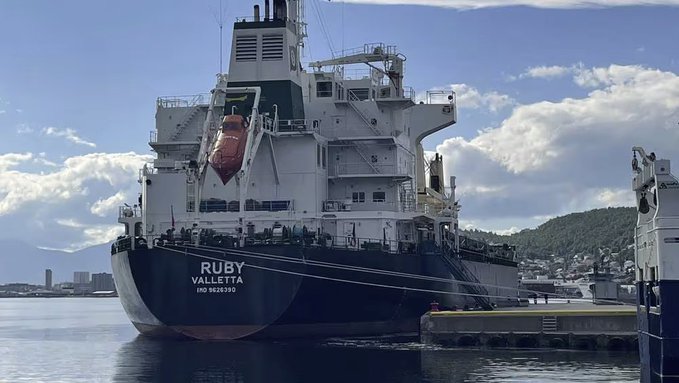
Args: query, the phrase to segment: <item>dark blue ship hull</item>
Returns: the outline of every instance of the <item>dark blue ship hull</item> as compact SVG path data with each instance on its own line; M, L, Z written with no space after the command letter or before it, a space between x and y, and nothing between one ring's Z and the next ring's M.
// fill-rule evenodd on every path
M638 308L637 313L641 362L641 382L660 383L679 382L679 302L671 299L666 299L661 302L658 297L676 297L679 293L679 281L665 280L651 283L645 282L637 282L637 288ZM653 287L657 287L658 295L653 292Z
M452 282L451 275L438 254L392 254L374 250L357 250L290 245L251 246L241 249L222 249L218 248L168 245L113 252L112 260L116 284L122 303L130 319L141 333L159 336L185 336L201 339L217 339L344 336L349 335L369 335L418 331L420 316L429 310L431 302L436 301L443 306L473 306L473 301L462 286ZM495 302L500 305L515 304L516 263L470 262L471 268L488 275L479 275L479 280L506 281L507 289L495 289L494 294L503 296Z

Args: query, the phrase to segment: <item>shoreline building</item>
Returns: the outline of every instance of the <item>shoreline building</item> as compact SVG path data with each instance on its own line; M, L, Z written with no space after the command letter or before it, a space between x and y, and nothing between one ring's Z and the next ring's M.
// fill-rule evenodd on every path
M108 273L96 273L92 275L91 282L92 292L105 291L111 291L111 292L115 291L115 286L112 274Z
M85 271L76 271L74 273L73 284L74 294L83 294L91 292L90 273Z
M46 269L45 272L45 290L52 290L52 270L50 269Z

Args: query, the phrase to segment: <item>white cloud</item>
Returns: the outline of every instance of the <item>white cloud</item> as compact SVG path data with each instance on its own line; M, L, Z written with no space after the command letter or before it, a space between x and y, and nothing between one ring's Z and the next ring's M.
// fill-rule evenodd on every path
M86 247L108 242L121 233L122 226L115 223L116 215L115 206L127 196L135 196L139 186L136 181L139 168L152 157L133 153L95 153L67 158L57 163L47 160L47 153L8 153L0 156L0 225L6 237L19 236L31 231L36 245L45 248L73 251ZM36 163L50 167L33 170ZM133 203L136 199L127 201Z
M579 68L571 73L573 80L582 86L594 87L584 98L566 98L553 102L543 101L514 107L509 117L495 127L481 131L472 139L457 137L445 140L436 150L444 155L444 168L447 174L457 176L458 193L463 207L462 216L475 222L477 227L524 227L539 220L572 212L601 207L633 205L633 194L629 187L630 175L631 146L641 145L665 158L677 156L676 145L679 140L679 74L635 65L611 65L607 67ZM520 224L503 224L512 219Z
M534 78L551 79L556 78L563 77L571 73L575 70L574 66L567 67L563 66L553 65L555 66L540 66L528 68L525 72L519 75L519 78Z
M15 166L23 162L29 161L33 158L33 154L29 152L24 153L9 153L0 155L0 174L5 172L6 170Z
M26 204L33 202L40 202L46 204L56 204L83 196L87 194L87 183L98 181L116 188L127 187L136 179L137 171L151 156L132 153L95 153L67 158L58 170L50 173L40 174L16 171L9 169L21 162L34 158L31 153L20 154L10 153L0 156L0 216L18 211Z
M512 227L508 228L509 229L495 230L494 232L499 235L510 235L518 232L522 230L515 226Z
M122 205L124 201L129 200L129 197L121 191L114 195L109 197L105 199L100 199L95 202L90 208L91 213L98 216L103 217L112 212L116 211L118 207Z
M57 128L53 127L46 127L41 131L44 135L56 137L61 137L75 144L88 146L93 148L97 147L95 143L87 141L83 139L77 135L75 130L70 128L62 129Z
M631 146L635 140L639 140L648 135L648 129L658 129L666 138L657 141L666 142L669 138L679 139L677 130L667 131L668 124L674 120L679 110L679 76L673 73L640 67L611 65L607 68L596 68L582 71L576 75L576 82L586 72L585 84L602 87L593 91L584 99L565 98L559 102L541 102L516 107L510 117L503 121L500 127L485 131L469 143L486 153L494 160L502 164L509 170L516 173L557 165L560 160L584 149L582 145L590 146L596 140L610 140L609 144L625 139L625 143ZM654 128L646 126L650 121L658 125ZM640 135L643 126L644 135Z
M494 7L521 6L526 6L540 8L562 9L585 8L595 8L642 5L646 6L655 5L660 5L675 6L679 5L679 0L344 0L344 2L351 3L359 3L385 5L413 5L432 6L459 9L476 9Z
M70 243L62 247L41 247L50 250L57 250L69 252L74 252L89 247L112 241L124 232L124 230L120 224L103 224L93 225L80 222L72 218L68 219L56 219L55 222L60 225L70 229L75 229L82 232L82 238L75 242Z
M34 129L29 126L30 125L24 124L19 124L17 127L17 134L30 134L34 133Z
M610 188L604 188L597 194L596 199L598 203L597 205L605 207L626 206L630 206L634 205L635 201L632 193L625 189L620 189L614 190Z
M4 110L0 110L0 115L4 114L7 112Z

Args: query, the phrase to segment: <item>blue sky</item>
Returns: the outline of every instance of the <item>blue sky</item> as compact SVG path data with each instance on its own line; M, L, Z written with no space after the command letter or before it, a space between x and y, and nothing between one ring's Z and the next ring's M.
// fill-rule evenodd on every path
M628 165L631 145L644 144L662 156L678 161L679 83L679 56L675 47L679 34L679 1L654 1L662 5L602 6L634 3L630 1L503 1L499 7L491 0L397 0L408 5L381 5L382 0L353 0L349 3L310 0L306 3L310 37L305 54L305 62L329 57L330 47L320 28L317 12L323 15L334 50L380 41L397 45L407 57L406 83L421 92L435 88L455 88L459 99L459 124L426 139L425 149L444 153L447 171L457 175L465 225L499 231L535 226L550 217L589 208L631 204ZM155 97L208 92L218 70L218 1L90 1L13 0L0 2L0 128L3 134L0 146L0 237L18 237L28 229L40 234L39 246L72 249L107 241L117 234L115 205L136 195L136 168L149 158L148 136L154 125ZM254 1L224 1L225 59L229 53L231 22L238 16L250 15Z

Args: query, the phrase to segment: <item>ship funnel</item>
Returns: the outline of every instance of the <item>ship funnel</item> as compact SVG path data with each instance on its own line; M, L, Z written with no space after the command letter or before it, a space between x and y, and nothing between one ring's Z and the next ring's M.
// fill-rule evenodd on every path
M273 20L286 20L288 15L287 14L287 0L274 0Z
M265 12L264 21L269 21L270 17L270 0L265 0Z
M259 5L254 5L254 20L255 22L259 22L260 20L260 9Z

